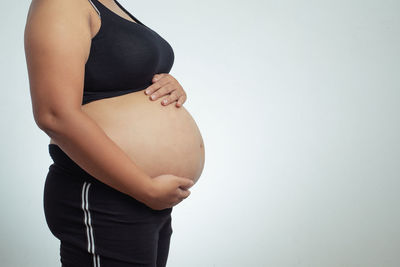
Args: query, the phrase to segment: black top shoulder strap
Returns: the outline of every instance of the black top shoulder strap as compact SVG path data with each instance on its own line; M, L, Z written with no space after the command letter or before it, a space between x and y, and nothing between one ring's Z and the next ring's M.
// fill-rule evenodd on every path
M95 1L96 3L96 0L91 1L93 0L89 0L89 1L100 17L101 17L101 14L99 10L95 4L92 2Z

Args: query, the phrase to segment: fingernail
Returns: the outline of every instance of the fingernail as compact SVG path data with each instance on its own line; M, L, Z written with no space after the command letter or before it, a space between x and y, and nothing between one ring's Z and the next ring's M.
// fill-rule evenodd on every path
M147 90L146 89L145 94L148 94L149 92L149 90Z
M152 99L154 100L156 96L154 95L152 95L151 98Z
M167 100L163 100L163 103L166 104L167 102Z

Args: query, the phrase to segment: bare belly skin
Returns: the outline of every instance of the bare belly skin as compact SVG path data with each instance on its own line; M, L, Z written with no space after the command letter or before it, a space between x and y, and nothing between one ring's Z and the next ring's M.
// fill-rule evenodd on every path
M163 107L160 102L166 97L161 97L153 101L142 90L120 96L93 101L82 106L82 110L95 121L105 132L131 159L137 165L150 176L154 177L163 174L172 174L189 178L195 182L199 179L204 167L205 155L203 140L197 124L184 106L177 108L174 103ZM54 139L49 142L55 144Z

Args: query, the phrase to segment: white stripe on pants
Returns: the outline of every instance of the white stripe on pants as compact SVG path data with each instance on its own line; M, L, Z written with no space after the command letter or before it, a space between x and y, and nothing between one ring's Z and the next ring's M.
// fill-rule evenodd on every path
M100 267L100 260L99 255L95 255L95 246L93 233L93 229L91 223L91 216L89 210L88 194L89 188L91 185L91 183L85 181L82 188L82 209L84 213L84 221L86 228L87 237L88 245L88 252L92 254L93 254L93 266L96 267Z

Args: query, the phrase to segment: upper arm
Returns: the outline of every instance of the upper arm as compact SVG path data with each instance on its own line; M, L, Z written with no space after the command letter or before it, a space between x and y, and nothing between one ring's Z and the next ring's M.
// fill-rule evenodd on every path
M47 123L54 116L66 115L81 108L83 90L85 65L90 52L91 38L90 23L87 11L80 0L57 1L51 0L33 0L28 15L24 35L24 46L29 78L32 106L35 120L37 124Z

